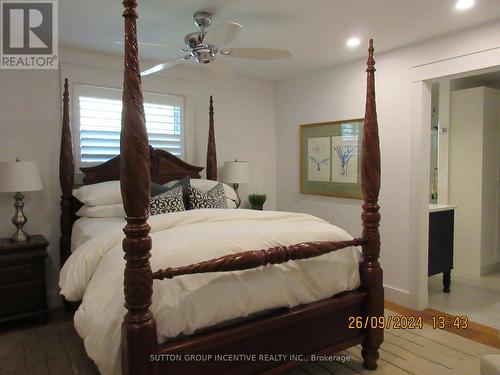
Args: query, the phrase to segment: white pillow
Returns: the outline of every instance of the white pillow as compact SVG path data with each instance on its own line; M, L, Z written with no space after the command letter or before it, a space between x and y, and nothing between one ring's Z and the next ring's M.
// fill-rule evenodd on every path
M93 206L83 205L75 214L80 217L95 218L123 218L126 216L123 204L119 203L120 204L116 204L97 206Z
M211 180L203 179L190 179L190 185L199 190L205 194L213 188L220 182ZM224 188L224 192L226 197L226 201L228 208L236 208L237 195L234 189L230 186L222 182ZM178 180L168 182L165 186L170 187L174 185Z
M120 188L120 183L119 179L114 181L110 181L88 185L85 185L73 191L73 195L83 204L89 206L104 206L114 204L122 203L122 200Z
M228 208L230 209L234 209L238 208L236 206L236 202L234 200L226 198L226 203Z

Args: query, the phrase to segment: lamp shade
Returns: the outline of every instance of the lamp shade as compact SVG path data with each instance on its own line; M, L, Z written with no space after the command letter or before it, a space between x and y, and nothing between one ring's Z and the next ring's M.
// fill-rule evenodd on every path
M223 181L229 183L248 183L250 180L250 172L249 163L245 161L226 161L224 164L222 173L223 175Z
M42 182L37 164L34 162L25 162L0 162L0 192L23 192L41 190L43 189Z

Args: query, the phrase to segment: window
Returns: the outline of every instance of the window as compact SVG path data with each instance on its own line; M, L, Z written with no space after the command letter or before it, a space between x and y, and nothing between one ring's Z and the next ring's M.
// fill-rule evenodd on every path
M75 89L74 101L75 139L79 165L84 166L99 164L106 161L119 154L120 150L120 138L122 105L121 90L108 88L78 85ZM184 102L183 97L178 96L144 93L144 106L148 136L150 145L156 148L163 149L179 157L184 157Z

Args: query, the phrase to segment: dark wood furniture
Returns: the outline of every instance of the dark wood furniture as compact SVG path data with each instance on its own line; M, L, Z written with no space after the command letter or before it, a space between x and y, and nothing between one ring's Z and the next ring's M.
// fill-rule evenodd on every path
M451 277L451 271L453 268L453 250L454 228L454 209L439 211L429 213L428 268L428 276L432 276L443 272L443 292L450 293Z
M0 322L4 322L22 319L23 318L36 318L40 321L45 321L47 316L47 309L45 283L45 260L47 257L47 250L48 242L42 235L33 235L29 241L22 243L17 243L11 242L9 238L0 238Z
M125 254L124 288L126 313L122 325L122 373L126 375L187 374L252 374L260 372L276 372L299 364L295 362L238 362L150 361L151 355L174 354L294 354L333 353L361 343L364 366L369 369L377 368L378 350L383 340L383 329L375 327L349 329L348 322L349 316L358 316L369 319L383 316L383 295L382 270L378 261L380 250L378 193L380 188L380 153L375 98L373 43L370 39L367 67L367 83L361 180L364 202L362 212L362 236L351 241L335 242L313 242L245 252L182 267L153 271L149 262L152 246L147 218L151 182L161 182L180 177L179 169L186 175L199 172L176 157L149 147L145 123L137 43L136 12L137 0L124 0L125 38L122 128L121 135L121 154L108 162L90 169L82 169L85 184L120 178L127 224L124 229L125 237L123 247ZM158 344L155 319L150 310L153 281L161 279L203 272L221 272L246 269L286 262L292 259L303 259L322 255L352 245L362 245L363 260L360 266L361 287L357 290L343 293L324 300L292 308L286 308L249 321ZM73 168L69 120L66 112L63 116L63 136L69 140L62 143L61 158L61 170L69 173ZM211 104L207 165L207 178L216 179L216 159L213 123L213 107ZM68 196L70 176L61 179L62 192L62 224L71 223L74 211L73 200ZM70 238L72 228L68 227L61 234ZM63 261L70 250L61 249ZM155 157L169 162L156 164ZM66 100L63 110L69 110Z

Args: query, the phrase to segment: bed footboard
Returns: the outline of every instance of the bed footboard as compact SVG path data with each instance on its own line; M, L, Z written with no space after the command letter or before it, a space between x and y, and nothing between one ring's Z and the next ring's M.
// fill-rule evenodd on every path
M362 216L363 230L361 239L339 242L316 242L241 253L183 267L160 270L153 275L150 264L151 240L147 220L150 186L150 156L144 116L142 85L139 70L136 24L137 0L123 0L125 24L125 58L120 168L121 188L127 223L124 229L126 237L122 243L126 261L124 277L125 306L127 310L122 327L122 373L126 375L156 375L163 370L173 374L180 374L184 369L154 361L154 356L163 353L182 353L194 351L200 353L275 353L279 350L290 353L305 354L339 350L362 342L364 366L369 369L375 369L380 345L383 339L383 329L358 330L348 328L348 316L383 317L383 295L382 272L378 261L380 250L378 194L380 187L380 153L375 103L373 41L370 41L367 75L366 111L364 129L361 182L364 199ZM152 294L153 278L161 279L186 274L205 272L221 272L252 268L299 259L314 257L352 245L361 245L364 257L360 270L361 290L285 311L276 315L204 335L200 338L194 337L165 346L158 347L155 320L150 310ZM242 373L242 367L237 365L239 372L225 362L215 373ZM199 372L214 365L203 363L192 364ZM248 373L267 369L250 366ZM266 343L268 338L272 338L270 347ZM211 176L215 176L216 169L212 168ZM230 341L233 334L238 341Z
M190 375L195 374L233 374L238 375L264 373L280 373L287 368L302 364L310 359L315 360L311 355L334 354L361 343L366 333L361 329L349 327L349 317L362 316L367 293L360 291L343 293L321 301L288 309L247 322L178 340L159 345L158 355L152 357L158 364L160 374Z

